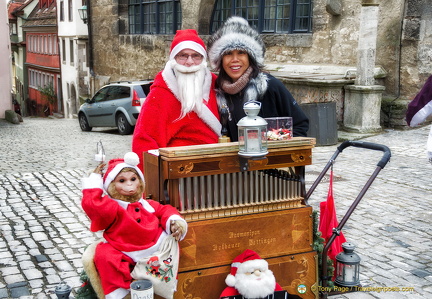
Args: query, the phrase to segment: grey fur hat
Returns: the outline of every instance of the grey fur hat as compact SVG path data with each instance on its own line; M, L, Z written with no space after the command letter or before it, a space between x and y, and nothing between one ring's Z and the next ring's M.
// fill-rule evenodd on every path
M259 33L251 27L246 19L236 16L231 16L225 21L224 25L217 30L209 39L207 47L210 64L214 70L220 70L222 57L227 51L238 50L243 50L247 52L251 58L255 60L259 66L263 66L265 50L265 45Z

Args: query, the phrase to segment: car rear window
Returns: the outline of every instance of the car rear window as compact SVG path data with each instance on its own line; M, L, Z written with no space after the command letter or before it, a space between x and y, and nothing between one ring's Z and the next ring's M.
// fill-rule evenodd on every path
M125 98L129 98L131 95L130 91L130 87L126 86L111 86L109 91L108 94L108 100L113 100Z
M150 92L150 87L152 84L153 83L148 83L146 84L142 84L141 86L145 94L145 96L149 94L148 93Z

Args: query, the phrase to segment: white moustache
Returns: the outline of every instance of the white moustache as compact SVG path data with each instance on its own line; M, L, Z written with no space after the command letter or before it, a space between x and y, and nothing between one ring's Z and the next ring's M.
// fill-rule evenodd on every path
M186 66L178 63L174 60L172 60L172 68L177 71L181 73L194 73L202 69L208 68L207 67L207 62L203 60L201 64L198 65Z

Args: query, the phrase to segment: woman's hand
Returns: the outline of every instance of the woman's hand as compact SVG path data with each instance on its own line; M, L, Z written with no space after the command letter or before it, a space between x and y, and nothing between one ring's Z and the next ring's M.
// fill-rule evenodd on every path
M172 222L171 220L171 227L170 227L172 235L178 242L180 239L183 235L185 231L184 223L181 221L177 220L173 220Z

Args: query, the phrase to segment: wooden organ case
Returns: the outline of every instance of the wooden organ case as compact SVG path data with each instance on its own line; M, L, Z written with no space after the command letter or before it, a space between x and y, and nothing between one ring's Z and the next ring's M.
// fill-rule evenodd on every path
M160 148L158 154L144 153L146 192L148 197L159 202L174 205L188 222L188 233L185 239L180 242L180 261L176 299L217 299L226 286L225 279L229 273L233 259L247 249L253 250L269 263L278 283L291 294L306 298L318 298L317 255L312 249L313 239L313 229L312 208L304 203L305 188L304 179L304 166L312 163L312 149L315 143L315 138L296 137L287 141L268 141L268 154L261 160L248 160L238 156L238 142L166 148Z

